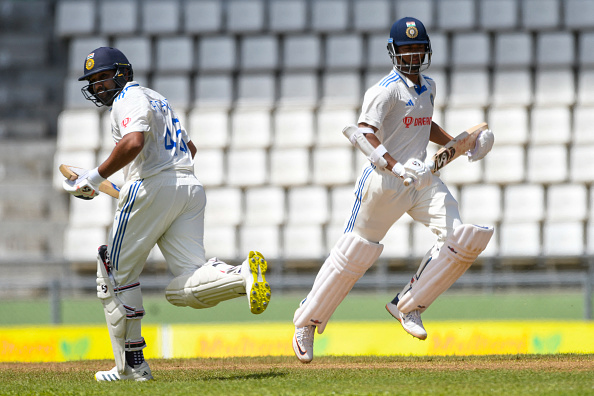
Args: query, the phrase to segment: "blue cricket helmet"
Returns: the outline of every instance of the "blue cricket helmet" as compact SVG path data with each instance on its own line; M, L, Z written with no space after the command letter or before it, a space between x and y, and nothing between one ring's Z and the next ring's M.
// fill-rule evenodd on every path
M430 40L425 27L421 21L412 17L405 17L396 21L391 28L387 46L388 52L393 64L396 69L406 73L417 74L429 67L431 63L432 52ZM408 45L413 45L415 44L423 44L425 47L423 52L416 53L421 57L421 64L408 64L402 60L402 56L408 54L399 53L397 47Z

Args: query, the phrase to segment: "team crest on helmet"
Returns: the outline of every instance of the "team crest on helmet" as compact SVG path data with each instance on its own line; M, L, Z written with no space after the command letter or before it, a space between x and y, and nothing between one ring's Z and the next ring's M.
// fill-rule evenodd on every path
M411 22L406 22L407 27L406 30L406 34L409 38L413 39L417 37L419 33L415 23L414 21L409 21Z
M87 56L87 59L85 63L85 67L87 70L91 70L93 68L94 64L94 53L95 52L91 53Z

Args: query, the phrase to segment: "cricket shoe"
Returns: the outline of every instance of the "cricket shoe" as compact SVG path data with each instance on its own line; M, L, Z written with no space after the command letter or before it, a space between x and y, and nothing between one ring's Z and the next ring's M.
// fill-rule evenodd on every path
M265 311L269 304L271 296L271 292L270 285L266 282L265 275L267 268L267 263L262 254L256 251L250 251L248 259L243 262L241 267L240 274L244 277L246 294L249 302L250 310L253 314L260 314Z
M147 381L153 379L150 368L147 362L145 361L137 367L132 367L127 364L126 365L124 374L120 374L117 369L117 366L108 371L98 371L95 375L95 379L100 382L107 381L131 380L138 381Z
M397 305L390 301L386 306L386 310L396 319L400 322L404 330L413 336L421 340L425 340L427 337L427 333L424 327L422 322L421 317L419 310L415 310L408 313L403 313L398 310Z
M313 348L314 338L316 326L312 325L310 325L303 327L295 327L295 332L292 343L295 355L302 363L310 363L313 359Z

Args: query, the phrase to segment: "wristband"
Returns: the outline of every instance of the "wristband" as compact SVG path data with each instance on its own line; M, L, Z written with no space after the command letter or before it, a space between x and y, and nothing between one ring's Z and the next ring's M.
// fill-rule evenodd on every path
M406 172L403 165L399 162L398 162L392 167L391 171L396 175L400 177L404 177L406 173Z
M380 161L380 157L381 158L383 159L383 155L387 153L387 149L381 144L373 150L369 157L370 161L377 166Z
M95 186L99 186L102 182L106 180L106 178L104 178L100 175L98 171L98 167L93 169L88 172L87 179L91 185Z

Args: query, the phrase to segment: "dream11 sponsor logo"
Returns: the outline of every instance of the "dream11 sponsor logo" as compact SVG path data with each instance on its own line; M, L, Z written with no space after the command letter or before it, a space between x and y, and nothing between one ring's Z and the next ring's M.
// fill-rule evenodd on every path
M413 126L419 126L430 125L432 120L432 117L419 117L415 118L408 116L403 118L403 123L405 124L406 128L408 128L412 125Z

